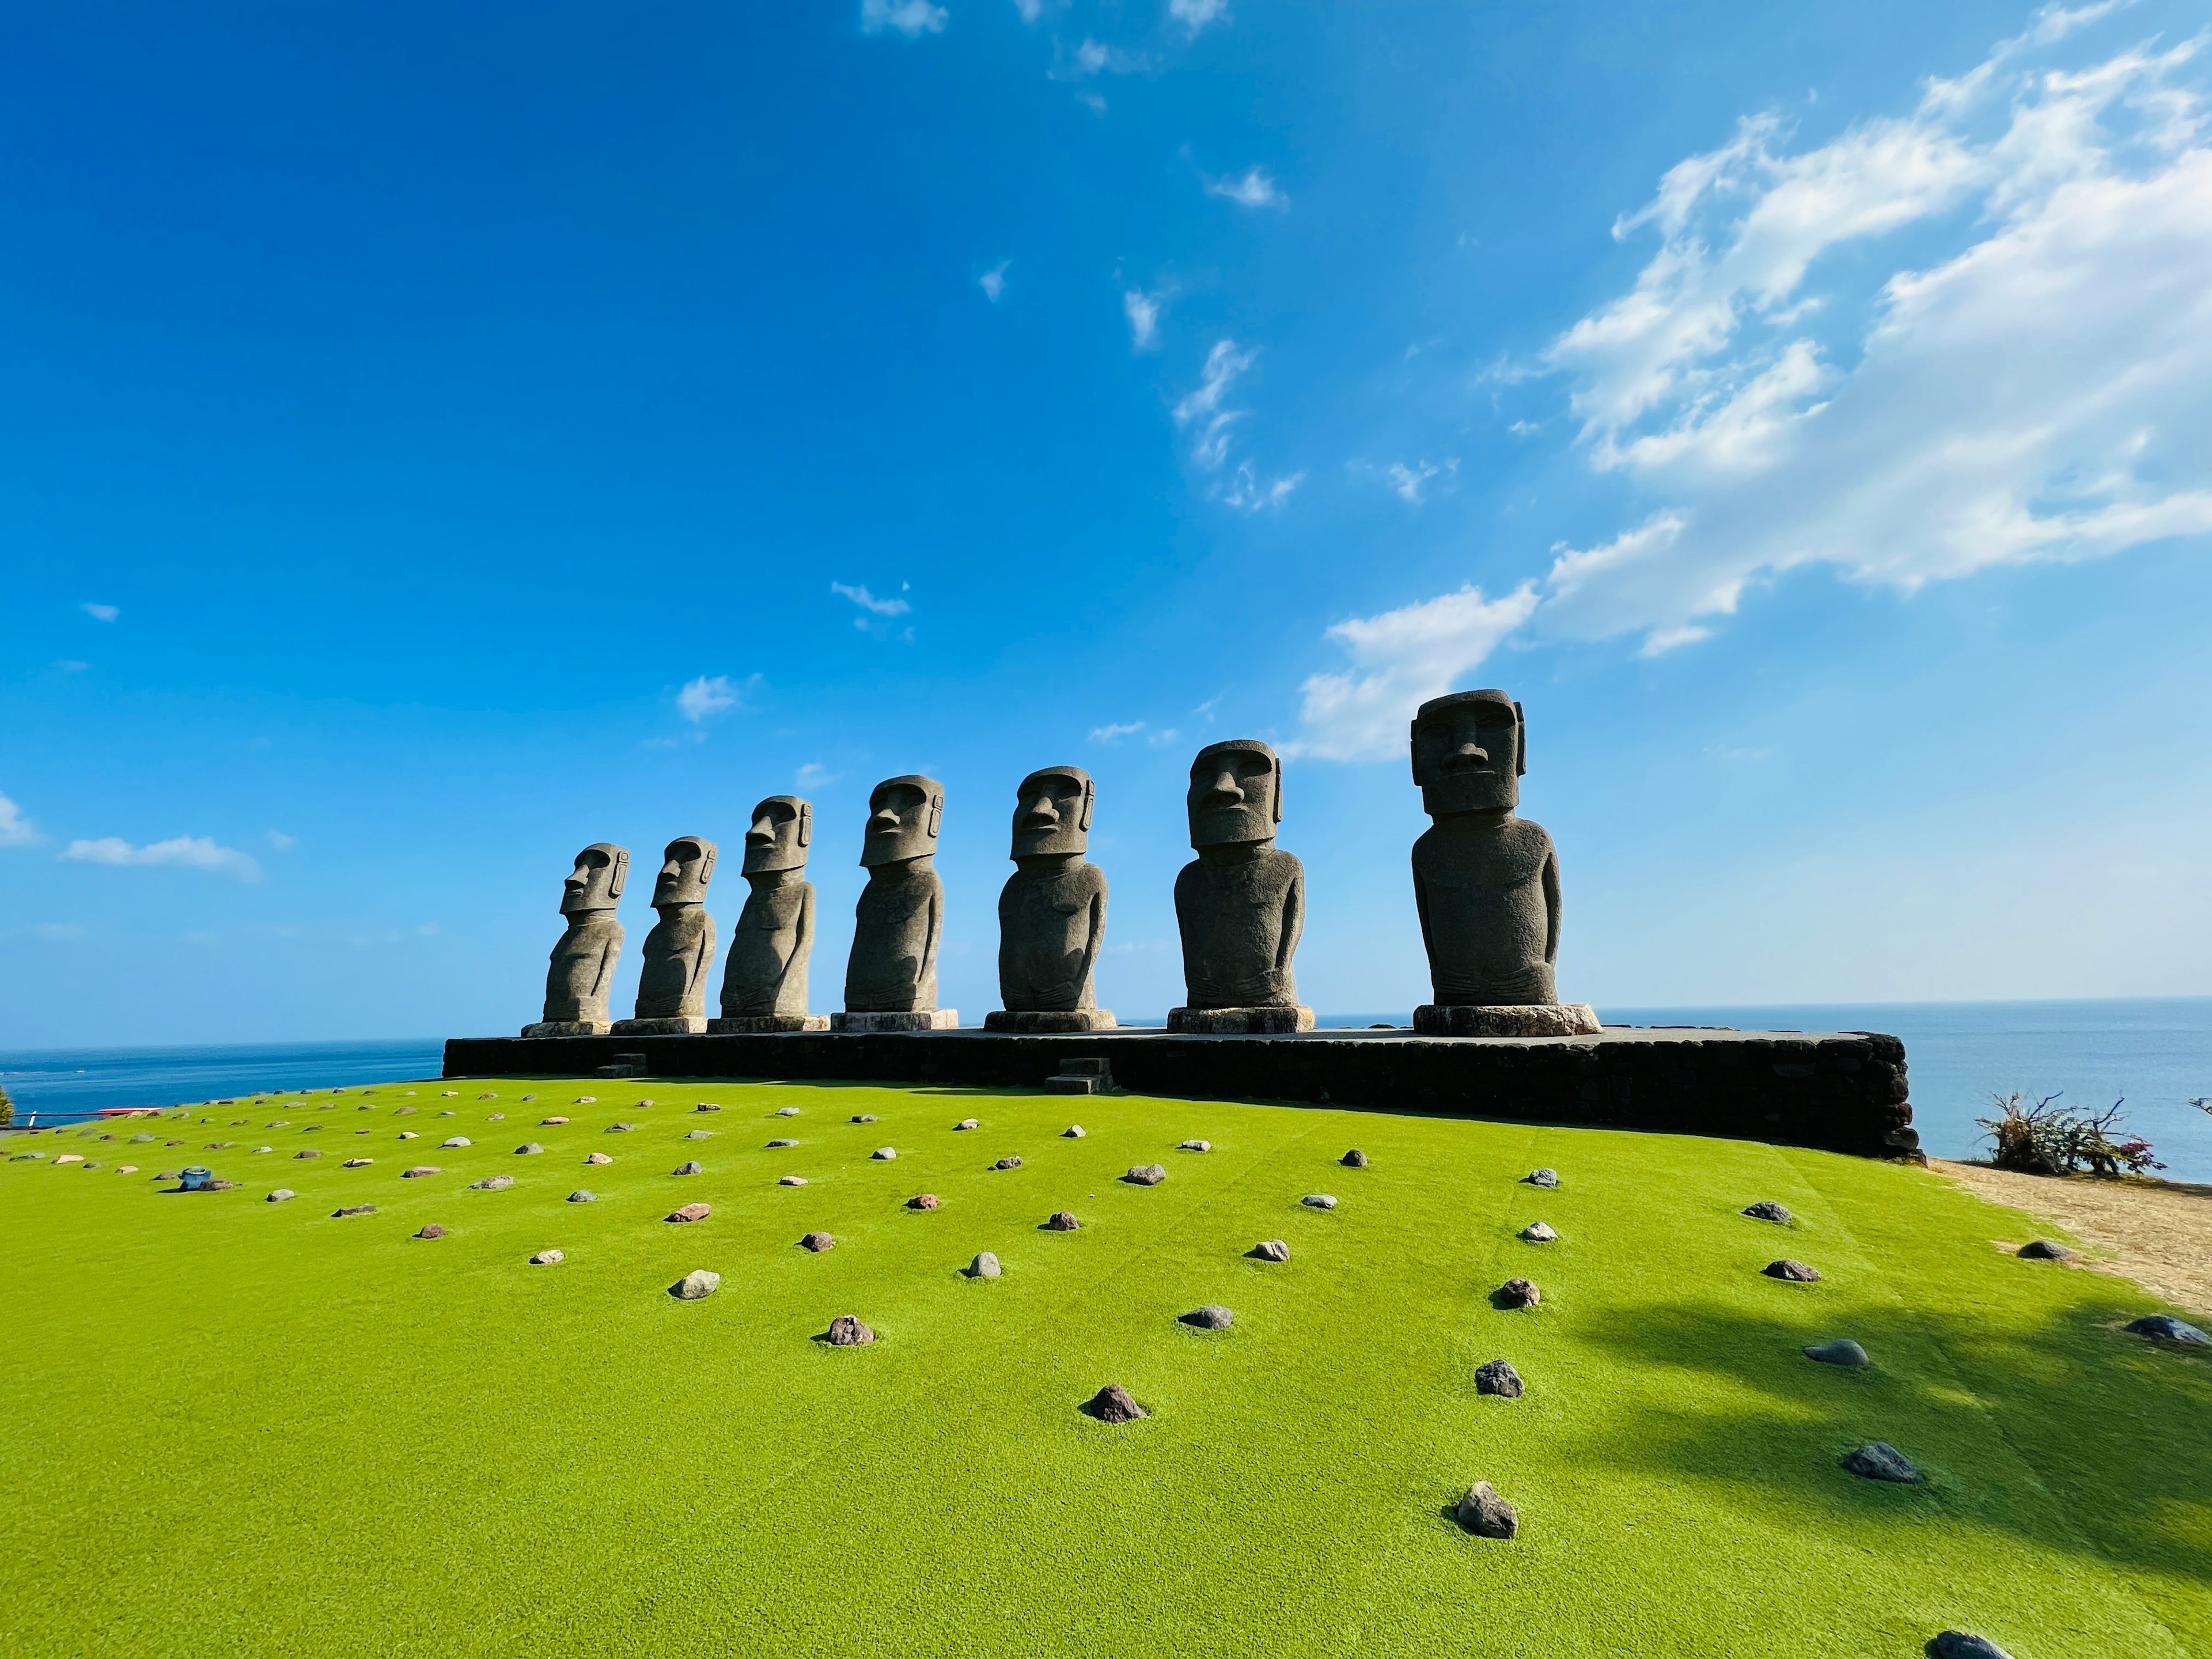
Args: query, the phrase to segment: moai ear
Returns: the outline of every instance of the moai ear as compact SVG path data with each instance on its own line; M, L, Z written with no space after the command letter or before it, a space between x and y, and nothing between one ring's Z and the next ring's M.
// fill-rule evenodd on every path
M1084 787L1079 824L1079 829L1085 831L1091 827L1095 794L1095 786L1093 782L1086 779Z
M933 793L930 798L926 834L933 840L937 837L940 825L944 798L941 793Z
M803 800L799 804L799 817L796 844L802 848L808 847L811 841L811 804Z
M1513 704L1516 713L1516 777L1526 775L1526 753L1525 718L1522 703L1516 700Z
M1418 787L1423 783L1420 763L1419 744L1419 720L1416 718L1409 723L1409 760L1413 782Z
M699 876L699 884L702 890L711 880L718 850L710 845L706 847Z
M611 897L618 899L623 892L626 880L629 855L625 848L615 848L609 891Z
M1273 822L1279 823L1282 817L1282 793L1283 775L1282 763L1279 756L1273 760L1273 787L1272 811Z

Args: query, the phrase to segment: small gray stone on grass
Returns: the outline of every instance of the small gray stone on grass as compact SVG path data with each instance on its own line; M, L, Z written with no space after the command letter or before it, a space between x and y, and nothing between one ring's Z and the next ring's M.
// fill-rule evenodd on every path
M1771 1262L1761 1270L1765 1276L1794 1283L1818 1283L1821 1277L1818 1270L1803 1262L1790 1259L1782 1259Z
M1065 1211L1054 1212L1042 1225L1042 1230L1060 1231L1072 1231L1079 1230L1079 1224L1073 1213Z
M341 1207L333 1212L334 1218L342 1218L376 1213L376 1206L371 1203Z
M786 1149L794 1147L799 1144L794 1139L775 1139L767 1143L769 1149Z
M467 1137L457 1135L447 1139L441 1143L441 1149L458 1149L469 1147L472 1143Z
M538 1155L543 1153L545 1150L542 1144L532 1141L515 1148L516 1155Z
M931 1211L939 1207L941 1201L938 1195L931 1193L918 1194L906 1201L906 1208L919 1211Z
M1741 1213L1748 1218L1771 1223L1787 1224L1792 1221L1791 1212L1783 1205L1777 1201L1763 1200L1747 1206Z
M802 1248L812 1253L821 1253L835 1248L836 1242L832 1235L825 1231L813 1231L803 1237L799 1243Z
M469 1184L472 1189L491 1191L505 1190L514 1186L514 1177L505 1175L494 1175Z
M705 1219L712 1213L711 1206L702 1201L694 1201L684 1205L669 1213L665 1219L670 1223L688 1224Z
M1080 1124L1070 1126L1066 1130L1063 1131L1061 1138L1080 1139L1085 1137L1087 1132Z
M594 1152L587 1156L584 1161L588 1165L601 1165L611 1164L614 1160L611 1155L598 1152Z
M1488 1362L1476 1370L1475 1381L1478 1394L1512 1399L1522 1398L1525 1392L1524 1382L1514 1367L1506 1360L1500 1358Z
M977 1129L980 1126L979 1120L971 1117L962 1120L954 1126L955 1131L965 1131Z
M994 1279L1001 1276L1002 1267L999 1258L991 1251L983 1251L975 1256L968 1270L968 1276L973 1279Z
M418 1238L434 1240L447 1236L447 1230L441 1224L428 1223L413 1236Z
M1155 1164L1131 1167L1122 1179L1127 1183L1150 1187L1158 1184L1167 1177L1164 1166Z
M1339 1161L1342 1166L1352 1168L1364 1168L1369 1165L1369 1158L1363 1151L1355 1148L1347 1152Z
M680 1176L695 1176L703 1172L702 1166L696 1160L690 1160L678 1166L672 1171L672 1175Z
M1103 1423L1119 1425L1150 1415L1120 1384L1108 1384L1101 1389L1082 1407L1084 1413Z
M894 1161L897 1156L896 1147L885 1146L878 1149L870 1154L871 1161Z
M779 1117L794 1117L800 1115L800 1108L787 1105L778 1109L774 1115Z
M703 1129L696 1129L686 1133L683 1138L690 1140L702 1140L712 1137L714 1132Z
M1929 1659L2011 1659L2011 1656L1994 1643L1978 1635L1949 1630L1946 1630L1929 1640L1923 1650Z
M1864 1444L1846 1454L1839 1462L1843 1469L1865 1479L1898 1484L1914 1484L1922 1481L1922 1474L1901 1452L1887 1443L1875 1442Z
M1179 1322L1200 1328L1216 1331L1229 1329L1233 1324L1233 1315L1230 1310L1218 1304L1206 1304L1179 1316Z
M1274 1262L1289 1261L1290 1254L1286 1243L1280 1240L1262 1241L1248 1254L1251 1258Z
M266 1201L279 1202L292 1199L296 1195L292 1189L279 1188L270 1192L266 1196Z
M1820 1363L1856 1369L1868 1368L1872 1363L1864 1348L1856 1340L1845 1338L1832 1340L1805 1346L1802 1351L1808 1358Z
M852 1116L849 1121L855 1124L872 1123L879 1121L877 1114L861 1114Z
M565 1252L558 1249L548 1249L536 1253L529 1258L530 1265L557 1265L565 1260Z
M2070 1258L2074 1254L2072 1250L2052 1241L2038 1239L2023 1245L2016 1253L2021 1259L2061 1261Z
M806 1177L793 1175L787 1175L779 1178L777 1184L788 1187L802 1187L807 1184Z
M1177 1150L1201 1152L1210 1152L1212 1146L1210 1141L1200 1139L1185 1139L1179 1143Z
M2124 1327L2128 1332L2154 1340L2193 1346L2212 1346L2212 1337L2199 1328L2172 1316L2155 1315L2136 1319Z
M1511 1310L1530 1308L1539 1305L1541 1300L1541 1291L1534 1282L1524 1278L1514 1278L1508 1280L1492 1295L1493 1304L1502 1309Z
M568 1195L567 1201L570 1203L586 1203L596 1201L597 1195L588 1189L579 1188Z
M1303 1206L1331 1211L1337 1206L1338 1200L1334 1195L1323 1194L1313 1194L1303 1196L1299 1201Z
M825 1340L830 1346L860 1346L872 1343L877 1340L874 1331L854 1315L840 1315L832 1321L825 1334Z
M1486 1481L1479 1481L1471 1486L1456 1507L1455 1513L1459 1523L1469 1532L1482 1537L1507 1540L1516 1535L1518 1528L1517 1511Z
M994 1170L1010 1170L1023 1168L1023 1161L1019 1156L1009 1156L998 1160L991 1166Z
M1559 1184L1559 1178L1556 1170L1548 1167L1535 1169L1522 1179L1522 1183L1548 1188L1557 1188Z
M696 1269L670 1287L670 1294L678 1299L690 1300L702 1299L718 1289L721 1282L721 1275L710 1270Z
M1538 1220L1523 1229L1518 1236L1522 1240L1534 1243L1545 1243L1554 1242L1558 1237L1557 1233L1547 1224Z

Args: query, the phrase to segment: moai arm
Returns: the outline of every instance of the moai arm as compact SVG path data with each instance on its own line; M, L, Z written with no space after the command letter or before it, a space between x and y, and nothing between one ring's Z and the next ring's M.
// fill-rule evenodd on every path
M1294 874L1285 895L1282 925L1274 969L1279 975L1288 974L1303 927L1304 911L1304 878L1302 866Z
M770 1006L780 1010L781 1006L781 993L794 963L809 959L814 926L815 892L811 882L803 885L799 911L797 920L793 949L783 960L777 981L777 998Z
M686 971L684 994L686 1007L694 995L703 995L703 982L714 953L715 936L713 917L702 910L700 928L693 944L692 952Z
M927 923L922 955L917 965L917 982L932 975L938 951L942 918L942 888L940 884L933 883L928 902Z
M1556 850L1554 847L1547 850L1540 876L1547 914L1547 931L1544 959L1547 964L1556 965L1561 922L1561 890Z
M1420 871L1417 857L1412 871L1417 912L1426 957L1431 966L1433 977L1436 957L1425 884Z
M1089 925L1080 971L1076 981L1079 994L1082 988L1091 986L1096 959L1100 951L1105 927L1108 893L1103 878L1091 899Z
M623 944L618 926L611 933L602 948L590 994L593 1000L605 999L611 991L611 982Z

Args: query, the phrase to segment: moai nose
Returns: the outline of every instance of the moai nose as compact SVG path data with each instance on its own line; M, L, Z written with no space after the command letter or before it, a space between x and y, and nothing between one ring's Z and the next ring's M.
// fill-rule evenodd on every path
M1215 805L1232 805L1241 802L1243 797L1233 772L1224 769L1218 773L1206 797L1206 803Z

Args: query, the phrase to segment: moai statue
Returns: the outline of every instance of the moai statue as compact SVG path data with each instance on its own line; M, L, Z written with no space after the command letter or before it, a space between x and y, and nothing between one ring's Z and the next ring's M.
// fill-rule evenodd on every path
M703 905L718 852L714 842L688 836L668 843L652 902L659 918L646 938L634 1018L615 1022L611 1033L619 1036L695 1034L706 1031L705 990L715 950L715 929Z
M750 890L729 943L720 1000L721 1017L709 1022L708 1031L719 1033L770 1033L828 1030L829 1018L807 1012L809 964L814 930L815 890L804 876L811 840L811 804L793 795L768 797L756 806L745 839L742 872Z
M610 1030L608 996L625 936L616 908L625 883L629 859L627 849L608 843L594 843L577 854L573 871L564 883L560 911L568 920L567 927L550 954L543 1018L521 1029L523 1037L605 1035Z
M1415 1030L1434 1036L1567 1036L1598 1032L1599 1022L1589 1005L1559 1005L1554 979L1561 911L1557 854L1551 837L1539 824L1517 817L1518 778L1525 773L1525 723L1521 705L1499 690L1481 690L1437 697L1420 705L1410 728L1413 775L1433 823L1413 846L1412 866L1416 902L1431 969L1435 1001L1415 1011Z
M1003 887L999 903L1000 936L999 965L1003 1008L986 1016L987 1030L1025 1032L1066 1032L1114 1029L1114 1013L1097 1007L1092 975L1105 927L1108 888L1104 873L1085 859L1096 790L1088 772L1073 766L1054 766L1031 773L1019 786L1012 823L1012 859L1018 868Z
M1238 739L1208 745L1192 762L1187 801L1191 844L1200 856L1180 872L1174 896L1184 961L1188 1005L1170 1011L1168 1030L1192 1033L1287 1033L1313 1029L1314 1012L1297 1000L1291 963L1304 920L1304 879L1300 860L1273 845L1281 814L1281 763L1268 745L1257 740Z
M857 1032L921 1031L957 1028L957 1011L936 1008L936 957L942 933L943 885L933 866L943 812L944 786L933 779L911 775L885 780L872 791L861 863L870 874L855 910L856 926L848 962L843 1011L832 1017L832 1030Z

